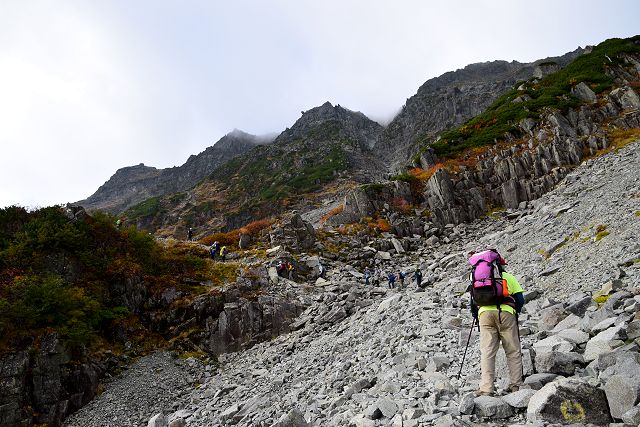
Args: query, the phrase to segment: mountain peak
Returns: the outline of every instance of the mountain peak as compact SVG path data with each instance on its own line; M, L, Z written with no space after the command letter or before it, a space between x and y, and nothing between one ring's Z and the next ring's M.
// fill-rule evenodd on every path
M248 133L236 128L235 127L232 131L225 135L225 136L229 137L240 138L244 138L249 139L256 138L256 136Z

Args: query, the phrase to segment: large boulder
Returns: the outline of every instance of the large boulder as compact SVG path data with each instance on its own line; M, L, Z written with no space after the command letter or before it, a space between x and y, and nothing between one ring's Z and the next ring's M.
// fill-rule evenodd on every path
M574 95L583 101L590 103L596 103L597 99L595 92L586 84L583 82L578 83L571 91Z
M584 362L583 357L579 354L572 352L564 352L552 351L550 352L544 352L536 354L535 363L538 372L545 373L550 373L560 375L570 376L574 374L576 368L581 366Z
M618 325L605 330L601 332L587 342L586 348L583 356L584 356L585 361L591 361L596 359L598 355L612 351L615 348L624 344L623 340L625 337L624 331L625 325Z
M270 238L272 247L280 245L292 252L300 252L308 250L314 247L316 240L316 235L313 226L308 222L303 220L299 213L294 213L290 220L274 228L270 234Z
M297 409L293 409L288 413L282 416L277 422L272 425L272 427L309 427L310 425L305 419L303 414Z
M541 422L565 424L588 423L598 425L607 425L613 421L611 417L605 392L577 379L564 379L546 385L532 396L527 407L527 421L532 422Z
M606 383L604 389L609 405L612 416L617 419L621 419L624 414L640 402L640 377L633 376L613 375Z
M488 396L481 396L474 399L474 413L480 417L489 418L495 418L502 419L507 418L513 415L513 408L506 402L500 398Z
M609 95L611 99L623 109L627 110L640 109L640 98L636 92L630 87L622 87L613 90Z

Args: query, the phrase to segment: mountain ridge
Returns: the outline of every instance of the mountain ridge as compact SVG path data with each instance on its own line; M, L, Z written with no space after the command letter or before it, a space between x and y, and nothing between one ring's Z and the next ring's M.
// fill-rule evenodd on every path
M257 136L235 129L197 155L192 155L180 166L160 169L142 164L121 168L91 196L76 203L84 206L87 210L92 211L100 209L113 214L117 214L147 199L170 193L182 192L192 187L206 177L210 171L227 161L257 146L272 142L272 136Z

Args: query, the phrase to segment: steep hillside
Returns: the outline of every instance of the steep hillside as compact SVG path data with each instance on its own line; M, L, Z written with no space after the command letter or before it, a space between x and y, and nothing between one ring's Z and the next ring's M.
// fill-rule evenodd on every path
M347 195L342 212L333 219L332 223L355 222L380 212L380 205L402 198L406 203L394 203L402 207L408 203L419 208L438 225L457 224L479 218L492 210L517 207L522 203L538 198L555 186L569 171L583 160L622 146L640 136L640 97L635 89L640 81L640 37L613 39L603 42L562 69L543 78L535 78L522 82L499 98L484 112L455 129L443 132L437 138L421 140L422 147L412 160L416 166L393 178L408 183L413 193L408 198L400 188L392 191L372 192L370 186L357 188Z
M212 146L197 155L192 155L182 166L165 169L158 169L141 164L136 166L121 168L90 197L77 203L83 206L89 211L100 210L116 214L149 198L185 191L193 187L216 168L231 159L252 149L257 146L271 141L273 137L257 137L238 130L235 130L222 138Z
M238 350L242 347L289 331L289 324L302 310L302 301L270 291L267 271L262 268L255 270L257 251L247 251L241 265L231 257L224 263L211 260L207 248L195 243L154 240L148 233L131 228L116 228L114 218L99 212L90 217L81 207L49 207L31 213L17 206L0 210L0 384L0 426L37 425L59 426L65 417L90 401L99 391L99 381L127 366L132 359L156 349L166 349L198 355ZM235 323L243 323L241 334L236 332ZM239 309L232 311L230 305L236 303Z
M548 58L529 63L496 61L469 65L462 69L446 73L439 77L428 80L418 89L417 93L408 99L401 111L386 128L377 147L383 157L396 169L401 168L413 155L419 145L419 141L432 139L438 133L458 126L481 113L495 101L499 96L512 89L515 84L534 76L541 77L557 71L585 52L582 48L558 57Z
M141 360L131 373L118 376L97 399L69 420L68 427L103 424L116 417L124 426L144 424L152 417L157 426L180 419L193 427L216 425L259 426L409 426L543 425L605 425L622 419L629 425L638 425L637 395L626 392L640 385L639 337L640 333L640 249L636 237L640 232L640 217L637 182L640 178L640 140L620 150L586 162L575 170L555 189L536 202L468 224L440 229L434 242L410 237L400 239L396 250L375 249L389 237L363 240L345 238L349 243L335 261L324 260L328 268L327 281L320 280L299 292L312 293L314 301L292 326L296 331L244 351L221 356L215 368L192 359L187 367L164 354ZM527 304L519 317L526 389L509 394L505 356L499 352L497 359L497 396L475 398L480 373L477 331L472 326L464 290L468 268L466 253L486 247L496 247L508 260L508 269L518 277L526 293ZM156 368L159 374L152 379L159 384L175 384L183 371L200 380L197 388L190 385L166 391L161 387L142 387L135 399L129 398L142 373ZM422 269L427 287L418 290L412 279L406 288L387 289L386 273L417 268ZM182 397L166 405L146 404L183 391ZM363 286L363 267L376 267L369 287ZM280 279L279 287L292 286L288 280ZM462 362L468 337L470 342L463 366Z
M151 231L163 229L170 234L184 232L184 227L190 226L208 230L237 228L256 219L276 215L298 204L305 205L317 197L318 191L328 190L328 186L334 186L333 191L352 182L369 182L384 170L371 149L382 131L382 127L362 114L327 103L303 113L294 125L280 134L272 144L261 146L224 164L191 191L167 197L148 200L126 212L127 220Z

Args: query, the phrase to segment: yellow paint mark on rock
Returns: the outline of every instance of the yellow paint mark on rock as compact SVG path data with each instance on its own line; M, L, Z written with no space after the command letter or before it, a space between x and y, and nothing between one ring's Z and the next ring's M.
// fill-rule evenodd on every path
M583 407L580 403L569 400L566 400L561 403L560 408L562 414L565 420L571 423L585 422L586 418L585 411Z

